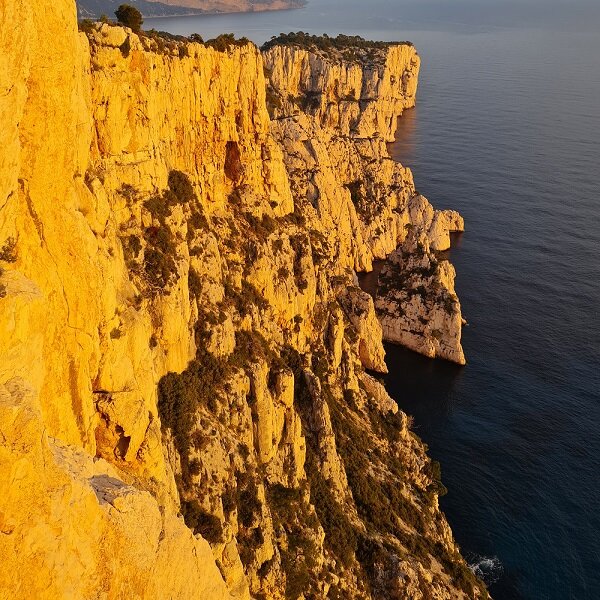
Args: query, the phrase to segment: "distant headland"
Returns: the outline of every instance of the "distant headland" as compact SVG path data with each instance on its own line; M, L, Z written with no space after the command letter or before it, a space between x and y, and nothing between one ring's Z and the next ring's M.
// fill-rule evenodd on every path
M129 4L136 7L146 17L179 16L242 12L255 12L301 8L307 4L306 0L164 0L160 2L151 0L129 0ZM121 4L121 0L77 0L77 6L78 18L98 18L104 15L112 15L117 7Z

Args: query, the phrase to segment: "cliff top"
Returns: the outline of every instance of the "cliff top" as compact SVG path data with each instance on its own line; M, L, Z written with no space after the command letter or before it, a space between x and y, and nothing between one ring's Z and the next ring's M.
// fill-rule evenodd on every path
M327 58L354 62L362 61L366 58L372 61L379 59L384 60L387 53L386 50L391 47L401 45L414 46L410 41L394 41L390 42L380 41L370 41L358 36L352 36L340 34L334 38L326 34L319 36L299 31L273 37L261 47L261 51L266 51L276 46L286 46L302 48L319 54Z
M139 39L144 49L155 53L176 55L182 58L189 55L188 43L200 44L220 52L224 52L234 47L239 47L249 45L256 46L247 37L238 38L232 33L224 33L212 39L204 40L198 33L193 33L189 36L178 35L163 31L152 30L141 30L133 32ZM125 57L128 53L131 43L127 33L130 29L119 23L106 19L95 21L85 19L79 21L79 30L85 33L92 44L100 43L119 46Z

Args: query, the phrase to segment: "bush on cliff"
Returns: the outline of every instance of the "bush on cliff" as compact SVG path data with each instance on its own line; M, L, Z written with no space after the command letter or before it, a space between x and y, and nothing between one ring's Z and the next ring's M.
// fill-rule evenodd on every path
M223 530L221 522L219 518L205 511L196 500L191 501L186 501L182 502L181 510L186 526L193 530L195 534L199 534L211 543L218 543L223 541Z
M115 12L118 22L125 26L130 28L135 33L139 32L143 23L142 15L139 10L132 6L125 4L121 4Z
M5 284L4 283L0 283L0 299L6 297L7 293L7 288ZM0 278L4 275L4 271L1 266L0 269Z
M17 258L16 243L16 239L10 236L5 242L0 249L0 261L12 263L16 262Z
M173 170L169 172L168 183L169 188L176 198L179 203L185 204L196 198L193 186L188 175L178 170Z
M220 34L217 38L206 41L205 45L214 49L220 52L226 51L233 47L240 47L251 43L248 38L244 37L237 39L233 33Z

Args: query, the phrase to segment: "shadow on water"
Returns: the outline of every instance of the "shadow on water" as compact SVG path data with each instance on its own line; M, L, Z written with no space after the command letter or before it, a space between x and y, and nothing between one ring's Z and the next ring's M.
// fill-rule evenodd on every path
M418 119L419 107L418 106L405 110L398 119L397 125L396 140L388 145L388 150L393 157L402 157L401 161L404 166L410 167L411 158L415 156L418 131ZM407 164L404 164L404 160L408 160Z
M414 417L419 436L428 429L445 422L459 400L455 392L465 369L447 361L431 359L401 347L386 343L386 361L389 372L384 379L389 393L398 403L402 410Z
M448 361L432 359L397 345L385 343L386 361L389 373L383 378L389 393L398 403L401 409L413 417L421 431L426 431L429 427L442 425L452 411L453 406L460 401L456 393L464 368ZM375 299L379 275L386 260L373 261L373 271L357 274L360 288ZM438 259L451 260L452 251L459 251L462 240L462 233L451 233L451 249L438 253ZM394 145L396 152L399 145L411 143L412 136L407 134L403 123L402 134Z

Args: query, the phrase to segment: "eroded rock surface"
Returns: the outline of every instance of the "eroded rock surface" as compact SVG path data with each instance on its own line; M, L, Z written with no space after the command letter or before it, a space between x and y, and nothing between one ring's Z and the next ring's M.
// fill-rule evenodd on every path
M439 357L462 365L466 363L461 344L461 333L463 322L459 300L454 289L455 269L447 260L438 258L431 248L428 238L422 234L411 233L402 245L390 255L379 276L376 304L385 339L402 345L432 358Z

